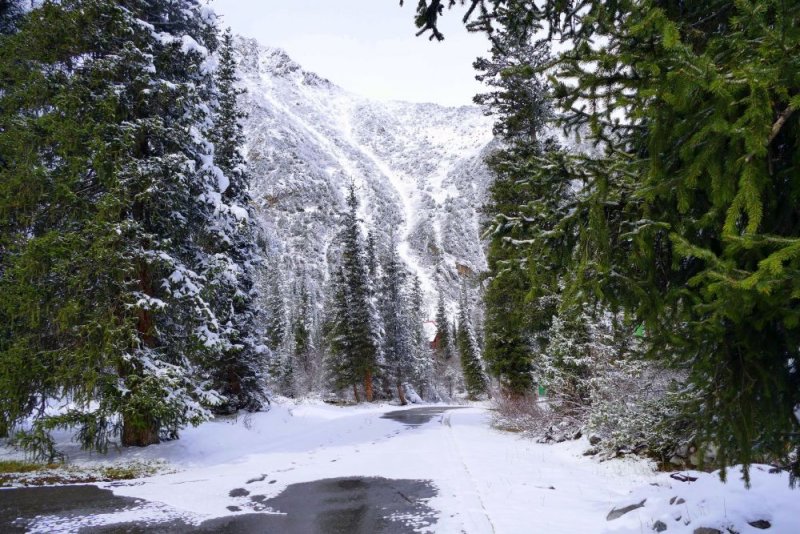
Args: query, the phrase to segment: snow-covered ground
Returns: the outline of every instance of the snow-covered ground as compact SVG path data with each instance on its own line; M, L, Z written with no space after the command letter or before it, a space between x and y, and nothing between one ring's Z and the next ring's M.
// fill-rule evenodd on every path
M651 533L659 520L669 532L694 533L700 526L744 533L762 531L747 524L760 520L771 523L770 533L800 533L800 491L789 490L786 475L771 475L762 467L753 467L753 489L746 490L733 471L728 484L722 484L714 474L695 473L697 482L680 482L653 470L649 463L635 458L602 462L581 455L588 445L583 440L548 446L490 428L487 408L478 406L450 410L415 428L380 416L398 407L386 405L338 407L315 403L274 405L270 411L236 419L218 420L185 431L177 442L113 453L111 460L118 462L161 460L167 462L174 472L128 482L103 484L117 495L143 498L151 503L139 511L54 522L43 516L38 523L41 532L140 519L155 520L171 517L197 523L209 518L230 515L229 505L241 508L243 513L253 511L244 497L231 497L232 489L247 487L248 491L272 498L291 484L330 478L356 476L430 480L439 492L427 504L437 512L437 521L428 531L447 533ZM645 505L616 519L606 520L610 510L643 501ZM94 463L100 459L72 451L73 463Z

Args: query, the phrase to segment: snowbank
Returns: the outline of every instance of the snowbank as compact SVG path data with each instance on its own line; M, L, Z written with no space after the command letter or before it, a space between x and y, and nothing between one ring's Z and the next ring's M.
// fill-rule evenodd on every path
M708 473L693 471L680 472L684 476L697 480L683 482L671 478L667 475L659 475L656 484L635 489L627 498L619 501L614 508L621 508L644 501L645 505L608 522L607 533L661 532L681 534L694 534L699 529L714 529L700 532L707 534L736 532L742 534L767 531L772 534L800 534L800 490L789 489L789 478L787 473L770 473L770 466L754 465L750 469L751 489L746 488L739 468L733 468L729 470L726 484L721 481L718 472Z

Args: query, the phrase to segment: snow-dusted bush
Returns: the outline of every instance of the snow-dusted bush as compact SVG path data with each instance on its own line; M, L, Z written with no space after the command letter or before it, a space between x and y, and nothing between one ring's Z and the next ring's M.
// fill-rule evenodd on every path
M607 456L629 453L647 454L663 462L688 463L693 449L693 426L686 416L689 395L682 387L685 378L678 372L666 369L643 357L643 341L634 335L623 318L609 313L564 313L555 316L534 358L533 383L543 387L546 394L542 399L532 395L510 398L499 395L494 402L494 425L501 429L526 433L543 442L559 442L587 434L592 437L593 452Z
M601 439L597 447L597 451L610 455L633 452L650 456L665 464L678 454L685 457L693 439L693 426L685 416L684 406L688 395L681 389L682 377L679 373L663 369L650 362L629 355L624 358L608 361L593 380L591 406L587 423L587 431Z
M538 435L542 429L543 423L547 420L546 408L533 396L510 397L500 394L494 394L492 402L492 425L497 429L513 432L519 432L531 435Z

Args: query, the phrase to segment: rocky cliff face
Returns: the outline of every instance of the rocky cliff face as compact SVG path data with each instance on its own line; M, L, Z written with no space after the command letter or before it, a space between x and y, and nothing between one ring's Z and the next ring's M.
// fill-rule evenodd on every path
M410 270L419 274L431 310L440 287L451 303L456 299L462 280L485 269L486 259L480 237L480 210L485 201L490 174L482 161L492 141L491 120L474 107L447 108L439 105L373 101L348 92L325 79L304 70L279 49L265 47L252 40L240 39L237 46L242 87L248 91L242 97L248 143L246 149L259 216L265 228L272 257L280 263L288 287L295 278L304 276L319 298L328 263L336 252L335 238L347 188L352 183L357 187L365 227L373 229L379 248L388 244L393 232L402 256Z

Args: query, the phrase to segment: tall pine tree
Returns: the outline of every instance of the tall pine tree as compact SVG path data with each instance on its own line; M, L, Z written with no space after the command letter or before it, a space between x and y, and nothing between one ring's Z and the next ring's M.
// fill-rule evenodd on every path
M334 383L340 389L351 386L358 401L358 383L363 384L365 399L371 403L374 397L373 384L378 364L379 338L377 326L377 316L370 283L367 262L358 214L358 200L356 196L355 186L350 184L347 197L347 210L344 215L341 235L341 263L333 279L332 309L328 327L331 350L328 367Z
M407 404L404 389L404 383L412 378L415 370L415 364L412 327L405 268L398 254L394 235L392 231L388 249L382 265L379 295L382 323L384 331L382 348L389 379L393 382L399 402L403 405Z
M215 411L230 412L240 409L257 410L267 399L263 374L264 354L259 348L259 324L263 322L263 316L257 312L255 282L256 270L262 267L256 238L257 230L251 211L252 200L249 191L249 179L242 150L244 136L241 121L245 115L238 107L237 97L244 92L237 87L236 68L233 39L229 29L222 35L214 81L214 108L210 137L213 147L221 200L213 197L216 220L214 224L206 227L210 248L214 252L206 266L204 274L209 283L209 298L220 326L220 332L224 337L218 352L210 363L215 387L226 399Z
M476 400L482 395L488 392L488 384L479 353L480 351L476 341L465 290L462 290L459 306L458 321L456 339L464 380L464 384L468 397L472 400Z

